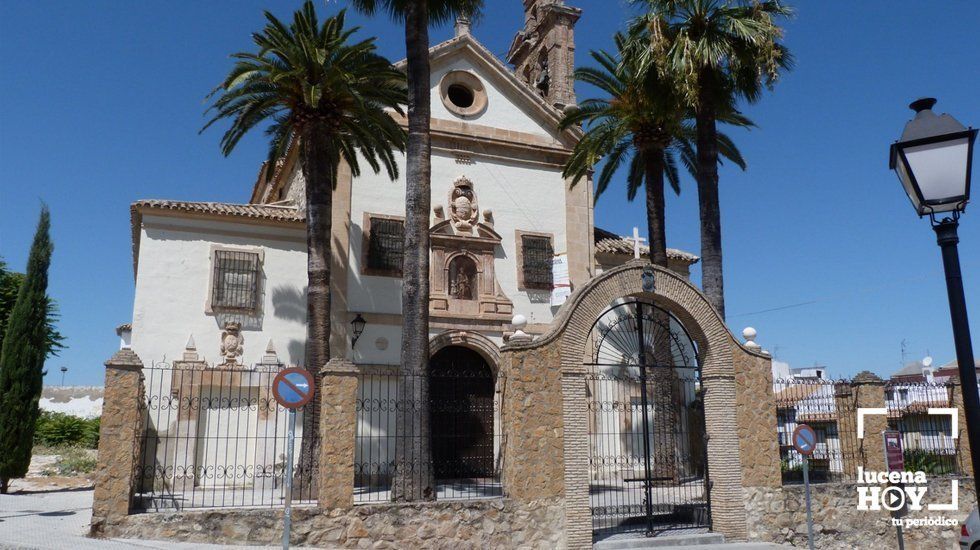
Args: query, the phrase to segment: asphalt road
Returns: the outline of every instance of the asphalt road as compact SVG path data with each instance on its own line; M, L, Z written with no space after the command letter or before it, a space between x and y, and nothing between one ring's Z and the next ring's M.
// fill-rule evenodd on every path
M92 489L26 492L0 496L0 549L113 549L136 548L161 549L211 549L248 548L227 546L124 539L92 539L85 537L89 527L93 493Z

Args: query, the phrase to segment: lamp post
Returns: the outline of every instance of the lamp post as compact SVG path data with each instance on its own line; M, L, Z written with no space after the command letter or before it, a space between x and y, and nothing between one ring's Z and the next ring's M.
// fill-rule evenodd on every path
M367 323L359 312L351 322L353 333L351 340L351 345L352 349L353 349L364 330Z
M66 373L68 369L66 366L59 367L62 374L61 386L64 386L65 376Z
M957 245L959 241L957 231L959 218L969 200L973 148L978 130L965 127L948 114L937 115L931 110L937 100L933 98L922 98L909 105L917 114L907 123L900 140L891 145L889 167L895 171L920 218L928 214L942 252L955 346L977 494L980 495L980 400ZM936 214L949 214L938 221Z

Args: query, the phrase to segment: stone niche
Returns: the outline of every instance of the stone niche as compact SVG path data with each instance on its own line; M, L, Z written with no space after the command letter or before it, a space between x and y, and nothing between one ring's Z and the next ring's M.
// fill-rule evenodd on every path
M430 229L431 250L430 289L430 315L447 319L464 318L509 322L513 312L513 304L502 291L494 273L495 250L501 243L501 237L493 228L493 211L485 210L481 214L472 182L465 177L461 177L452 184L448 194L448 213L441 205L434 207L435 223Z

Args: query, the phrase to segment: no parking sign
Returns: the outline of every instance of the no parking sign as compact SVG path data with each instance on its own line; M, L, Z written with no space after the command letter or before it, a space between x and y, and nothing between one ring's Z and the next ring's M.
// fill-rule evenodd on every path
M302 407L310 401L315 393L313 375L304 368L292 367L280 371L274 379L272 389L273 395L278 403L289 409L297 409Z
M307 404L312 398L315 392L314 380L312 374L304 368L292 367L280 371L273 380L272 393L277 402L288 409L289 419L287 442L287 454L285 480L285 504L283 538L282 543L284 550L288 549L291 526L291 510L296 414L296 410Z

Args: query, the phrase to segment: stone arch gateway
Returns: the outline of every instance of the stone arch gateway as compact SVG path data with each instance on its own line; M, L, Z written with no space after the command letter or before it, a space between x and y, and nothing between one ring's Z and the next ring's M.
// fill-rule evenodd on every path
M602 273L577 290L564 305L547 333L530 342L510 343L501 349L501 368L507 370L509 384L503 400L507 443L504 460L504 483L513 498L529 501L556 496L564 500L565 542L568 548L590 548L593 541L593 512L590 503L590 448L587 386L590 334L600 316L619 300L638 300L662 310L686 330L696 350L703 401L707 469L710 473L709 493L712 531L724 534L729 541L747 539L744 486L779 486L779 462L766 456L778 456L775 434L775 409L771 392L770 357L758 351L747 349L738 342L701 292L680 274L640 261L634 261ZM526 464L549 465L535 469ZM558 426L553 435L547 429Z

